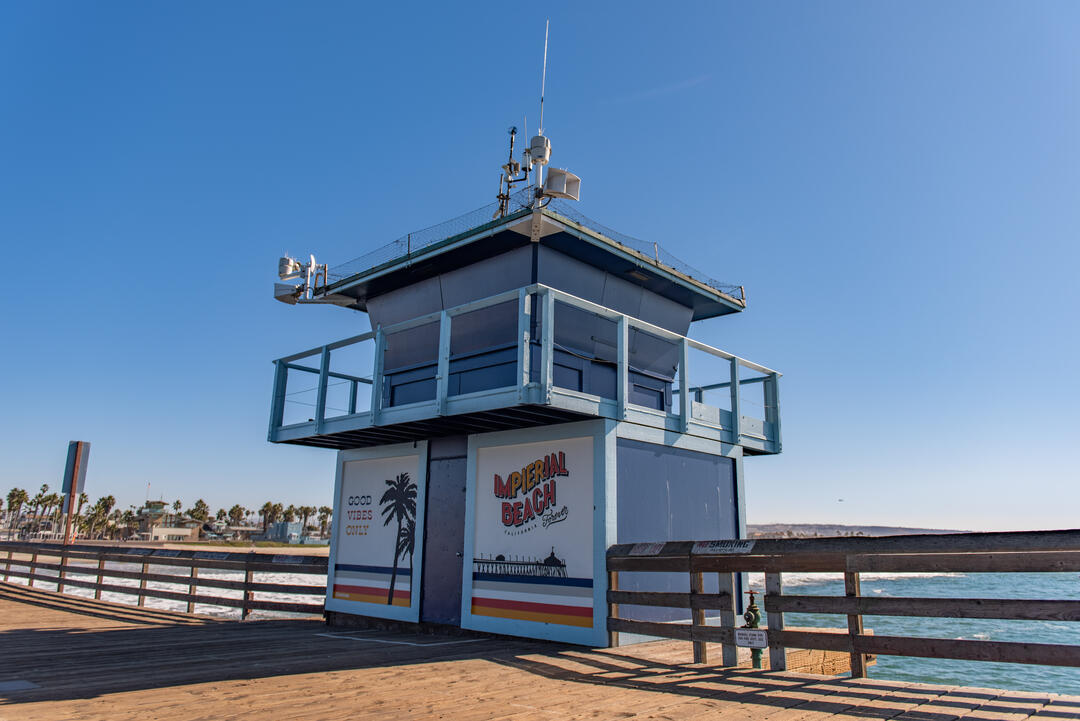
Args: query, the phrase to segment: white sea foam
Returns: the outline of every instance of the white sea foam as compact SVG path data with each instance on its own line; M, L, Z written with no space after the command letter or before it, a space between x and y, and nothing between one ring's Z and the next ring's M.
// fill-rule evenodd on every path
M825 573L791 572L784 573L782 578L784 587L815 585L819 585L827 583L843 582L843 573ZM879 581L902 580L917 578L961 578L966 575L961 573L933 572L895 573L889 572L868 572L861 574L861 581ZM751 588L758 589L764 588L764 573L749 573L748 577ZM879 588L875 589L875 593L880 592Z

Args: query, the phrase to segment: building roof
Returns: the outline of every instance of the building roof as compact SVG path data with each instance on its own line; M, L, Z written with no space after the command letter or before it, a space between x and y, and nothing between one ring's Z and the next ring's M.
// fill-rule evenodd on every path
M540 244L607 271L693 309L693 321L741 311L747 306L742 286L720 283L663 250L658 244L642 241L612 230L581 215L568 203L556 200L535 213L528 205L531 189L518 192L507 216L491 219L495 204L407 236L329 270L329 284L318 293L335 296L343 306L366 311L366 299L531 243L534 234Z

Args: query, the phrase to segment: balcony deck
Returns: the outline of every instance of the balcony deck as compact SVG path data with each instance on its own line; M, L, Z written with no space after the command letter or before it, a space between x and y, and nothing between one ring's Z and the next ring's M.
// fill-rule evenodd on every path
M772 454L781 452L778 372L721 350L541 284L535 284L277 359L269 434L270 442L343 449L466 433L478 433L595 418L607 418L742 446L747 454ZM451 354L455 318L478 311L517 302L517 336L483 353ZM575 322L569 313L582 311L610 325L612 353L608 358L587 356L556 343L558 324ZM384 369L388 337L427 326L432 328L433 347L425 361L406 368ZM670 354L672 373L642 370L631 363L631 333ZM369 351L362 373L355 373L356 361L343 369L333 356L363 346ZM316 381L314 387L296 391L291 386L303 376ZM752 404L760 409L760 417L751 413ZM747 397L759 393L757 404ZM302 362L317 357L317 365Z

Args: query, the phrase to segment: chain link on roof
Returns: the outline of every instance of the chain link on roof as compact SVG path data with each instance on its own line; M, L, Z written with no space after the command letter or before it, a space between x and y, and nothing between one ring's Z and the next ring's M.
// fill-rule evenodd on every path
M496 222L494 217L498 210L498 203L492 203L452 219L408 234L359 257L329 269L329 280L333 283L401 258L447 239ZM689 265L665 250L658 244L639 239L614 230L591 219L578 211L570 202L556 199L547 204L546 208L620 245L624 246L734 298L745 300L742 286L717 281ZM533 186L519 190L511 195L508 213L512 214L530 207L533 199Z

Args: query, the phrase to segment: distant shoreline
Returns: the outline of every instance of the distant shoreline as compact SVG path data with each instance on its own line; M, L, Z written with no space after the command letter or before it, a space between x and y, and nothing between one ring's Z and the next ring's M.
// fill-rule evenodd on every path
M938 534L961 533L965 531L954 529L936 529L867 525L821 524L800 523L774 523L770 524L747 524L747 538L796 538L850 536L876 536L922 534Z

